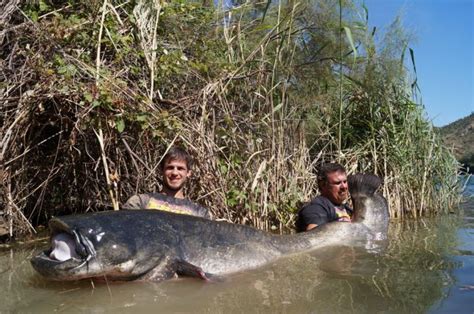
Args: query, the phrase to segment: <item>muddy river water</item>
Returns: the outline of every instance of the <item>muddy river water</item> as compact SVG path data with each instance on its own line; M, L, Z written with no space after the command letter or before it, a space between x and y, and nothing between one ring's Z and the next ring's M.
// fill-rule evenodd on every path
M220 282L209 282L188 278L182 278L160 283L142 282L98 282L84 281L64 283L48 281L36 274L29 263L29 259L46 245L45 241L13 248L0 248L0 313L50 313L55 312L80 313L294 313L474 313L474 200L472 197L462 204L461 214L408 222L391 222L388 247L381 253L368 252L361 248L335 247L290 257L256 270L231 276ZM470 182L465 195L474 195L474 182Z

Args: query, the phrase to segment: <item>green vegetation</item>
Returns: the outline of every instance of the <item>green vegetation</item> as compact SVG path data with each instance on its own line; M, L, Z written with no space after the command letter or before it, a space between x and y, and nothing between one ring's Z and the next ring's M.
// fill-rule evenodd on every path
M339 161L351 171L373 172L385 178L384 192L390 202L392 217L417 216L444 212L458 203L459 195L456 186L457 162L424 118L422 107L416 103L416 72L406 69L404 61L407 54L414 69L413 52L408 49L408 38L396 21L382 40L377 40L377 32L367 28L367 10L349 1L293 1L277 6L246 3L226 13L196 1L20 1L11 1L2 17L0 37L2 67L1 156L1 175L0 200L6 218L14 233L26 232L52 215L90 211L110 206L117 207L132 194L158 189L157 166L167 147L176 143L184 146L195 156L197 164L188 195L210 209L215 217L264 229L291 227L299 204L316 194L314 170L323 161Z
M460 162L462 164L472 173L474 169L474 113L471 113L470 115L438 129L446 146L452 148L454 155Z

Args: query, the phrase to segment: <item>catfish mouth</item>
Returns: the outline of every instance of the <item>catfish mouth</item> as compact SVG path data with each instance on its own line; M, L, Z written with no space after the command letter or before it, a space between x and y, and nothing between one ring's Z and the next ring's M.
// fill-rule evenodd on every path
M35 257L32 258L31 263L36 270L42 274L50 276L53 271L57 270L68 271L80 268L88 263L91 259L91 258L96 256L96 251L91 241L86 237L82 235L79 231L71 229L67 224L58 219L52 219L49 224L51 235L50 240L51 244L50 248L44 251Z

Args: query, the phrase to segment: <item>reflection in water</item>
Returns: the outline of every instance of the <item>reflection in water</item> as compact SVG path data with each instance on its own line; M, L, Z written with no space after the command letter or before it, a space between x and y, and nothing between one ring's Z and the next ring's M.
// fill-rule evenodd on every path
M434 313L474 313L474 306L472 301L474 298L474 290L470 288L474 286L474 183L471 177L471 184L466 194L472 196L463 205L464 212L462 224L457 230L457 238L460 240L457 246L450 256L450 260L462 266L452 269L452 274L455 279L454 284L449 286L445 289L446 298L439 300L433 307L431 311Z
M221 282L208 283L194 279L183 278L161 283L139 282L111 283L94 283L86 281L68 283L47 281L35 273L28 261L40 248L25 248L0 251L0 282L3 292L0 296L0 312L10 311L27 312L91 312L95 313L110 312L200 312L204 313L241 312L281 312L285 313L348 312L364 313L369 312L414 312L419 313L447 308L445 298L461 291L466 294L474 292L461 290L455 277L466 262L460 256L470 258L472 272L473 244L456 248L460 230L469 230L472 240L474 220L470 221L468 227L459 229L460 217L454 215L433 219L426 219L415 222L391 223L388 246L384 252L376 254L357 248L341 246L288 257L264 268L232 276ZM467 286L473 281L461 283Z

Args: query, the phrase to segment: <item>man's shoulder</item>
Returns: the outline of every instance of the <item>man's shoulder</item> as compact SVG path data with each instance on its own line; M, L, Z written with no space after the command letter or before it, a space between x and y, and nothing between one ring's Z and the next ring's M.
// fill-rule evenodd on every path
M150 196L151 192L146 194L137 194L130 197L127 200L122 207L125 209L144 209L150 198Z
M307 207L318 207L318 206L322 207L327 208L331 207L332 204L330 200L327 198L321 195L320 195L312 199L309 203L304 206Z
M304 204L303 205L298 212L298 216L302 217L307 215L311 215L312 213L324 211L328 211L330 207L329 206L325 200L325 198L321 196L314 197L311 201Z

